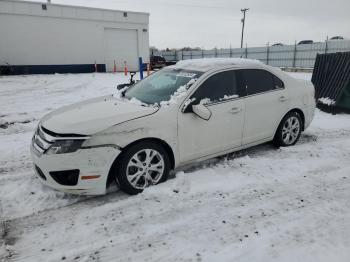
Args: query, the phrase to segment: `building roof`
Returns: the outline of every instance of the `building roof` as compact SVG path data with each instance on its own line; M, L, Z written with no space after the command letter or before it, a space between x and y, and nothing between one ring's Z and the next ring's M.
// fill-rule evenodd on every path
M144 14L149 15L149 13L147 12L133 11L108 8L90 7L78 5L74 5L55 3L48 3L47 1L43 0L39 1L23 0L0 0L3 1L13 2L22 3L42 4L45 4L55 6L71 7L76 8L80 8L87 9L104 11L108 11L125 12L139 14Z
M120 10L96 8L90 7L67 5L42 2L11 0L0 0L0 14L23 15L63 18L74 19L82 19L103 21L110 22L124 22L135 23L148 24L149 20L149 13Z

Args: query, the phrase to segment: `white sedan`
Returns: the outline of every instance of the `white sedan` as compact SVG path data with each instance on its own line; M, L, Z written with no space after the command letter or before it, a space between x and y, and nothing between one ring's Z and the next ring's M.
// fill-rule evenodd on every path
M308 127L313 118L315 107L314 88L310 82L294 79L280 70L263 64L255 60L235 59L200 59L183 61L159 71L114 95L92 99L59 109L48 114L41 120L32 140L31 150L36 172L43 183L55 189L78 194L104 194L111 182L116 181L121 189L130 194L137 194L150 185L154 185L166 180L170 170L178 169L182 166L271 141L278 146L291 146L297 142L302 131Z

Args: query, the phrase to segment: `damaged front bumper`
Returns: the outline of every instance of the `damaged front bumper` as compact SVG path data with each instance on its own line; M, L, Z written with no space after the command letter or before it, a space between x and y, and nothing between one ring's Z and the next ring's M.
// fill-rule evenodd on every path
M100 195L106 193L107 180L110 169L115 159L121 152L120 148L110 145L85 148L77 150L76 152L63 154L50 154L40 153L34 148L35 144L32 143L31 148L31 154L37 176L39 177L42 183L54 189L68 193L84 195Z

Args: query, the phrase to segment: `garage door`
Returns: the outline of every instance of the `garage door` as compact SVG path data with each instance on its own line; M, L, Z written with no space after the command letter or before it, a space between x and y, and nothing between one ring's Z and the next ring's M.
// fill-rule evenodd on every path
M138 57L137 30L115 29L105 29L104 35L105 43L105 47L104 54L105 56L106 70L110 72L114 70L114 60L117 66L117 71L124 71L124 62L125 60L129 71L138 71Z

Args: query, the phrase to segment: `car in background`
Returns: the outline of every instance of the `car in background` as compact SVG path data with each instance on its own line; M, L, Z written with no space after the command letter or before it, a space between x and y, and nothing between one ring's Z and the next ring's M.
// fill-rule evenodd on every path
M70 193L96 195L105 193L108 186L114 180L125 193L134 194L142 192L146 187L160 183L167 179L170 171L194 163L271 141L277 146L291 146L297 143L301 134L310 124L313 118L315 109L314 88L310 81L297 80L277 68L265 65L258 61L246 59L218 59L184 60L158 71L113 96L106 96L92 99L58 109L45 116L41 119L33 137L31 145L31 153L37 175L43 183L52 188Z
M281 43L276 43L271 46L285 46Z
M303 40L299 42L298 45L313 44L314 43L313 40Z
M327 40L330 41L337 41L346 40L344 37L340 36L335 36Z
M166 65L166 59L162 56L151 56L150 59L150 64L151 70L155 69L159 69L165 67Z

